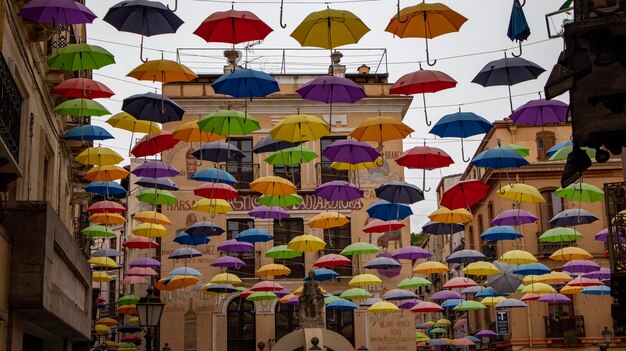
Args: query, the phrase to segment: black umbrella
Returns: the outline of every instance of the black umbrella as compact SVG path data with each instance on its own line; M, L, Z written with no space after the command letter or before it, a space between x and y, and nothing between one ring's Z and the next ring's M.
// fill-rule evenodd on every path
M505 58L492 61L485 65L472 81L485 87L496 86L508 86L508 91L511 111L513 111L511 92L511 86L522 82L535 79L546 70L530 61L518 57L508 58L505 52Z
M151 121L160 123L164 123L181 120L185 112L178 104L161 94L149 93L133 95L123 100L122 110L128 113L137 119Z
M229 143L216 141L212 142L206 143L200 148L194 151L192 154L196 159L216 162L239 161L246 157L246 155L236 147Z
M165 177L157 178L143 177L135 182L135 184L146 188L151 188L163 190L175 191L179 191L179 186L174 182L170 179Z
M395 204L412 204L416 202L424 200L424 196L423 191L416 186L403 181L395 181L382 184L382 185L375 189L376 196L381 199L388 201Z
M120 31L141 34L140 57L143 62L148 61L143 56L143 40L144 36L148 36L163 34L175 33L180 26L184 23L174 12L165 5L158 1L140 0L130 0L120 2L109 9L103 20L110 24Z
M252 152L256 154L260 153L273 152L280 151L292 147L298 146L301 143L295 142L296 143L273 139L271 136L267 136L260 139L253 147Z
M440 235L453 234L464 230L464 225L460 224L452 223L430 222L430 221L422 227L424 233L435 235Z

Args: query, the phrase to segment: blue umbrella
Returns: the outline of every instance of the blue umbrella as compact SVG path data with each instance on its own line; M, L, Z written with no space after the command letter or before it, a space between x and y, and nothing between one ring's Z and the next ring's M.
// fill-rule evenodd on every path
M180 187L174 182L170 179L165 177L157 178L147 177L143 177L138 180L134 184L147 188L159 189L161 190L178 191Z
M201 252L195 249L186 247L184 248L180 248L172 252L168 258L170 259L174 259L191 258L201 256L202 254Z
M90 124L72 128L65 133L64 132L63 139L68 140L90 141L112 139L114 138L108 131L101 127Z
M215 141L206 143L200 148L192 152L192 155L196 158L200 160L204 160L214 162L240 161L247 156L236 147L229 143L219 141Z
M433 235L440 235L453 234L464 230L464 225L460 224L453 223L447 224L449 223L433 222L429 221L422 227L423 233L427 233Z
M230 73L225 74L220 77L211 85L216 93L232 96L236 98L243 98L264 97L272 93L279 91L279 87L277 81L268 74L260 71L249 69L237 69Z
M203 275L197 270L193 268L189 267L178 267L168 272L168 276L183 275L189 275L198 277Z
M220 169L214 168L206 168L194 173L190 178L197 181L211 182L228 184L230 185L237 184L238 182L233 175L226 171Z
M464 154L464 149L463 138L465 138L485 133L494 127L488 120L473 113L469 112L458 112L446 115L439 120L431 129L429 133L436 135L443 138L448 137L457 137L461 138L461 144L462 156L464 163L470 160L466 160Z
M203 290L207 292L218 293L230 293L240 291L232 285L230 284L210 284L207 286L202 288L201 290Z
M206 237L211 236L217 236L224 233L224 229L219 225L213 222L209 221L200 221L193 224L184 231L191 236L202 236Z
M512 149L499 147L484 151L475 156L470 163L471 164L477 167L497 169L506 168L515 168L530 164L527 160L516 151Z
M440 306L444 308L453 308L461 303L465 301L465 299L449 299L443 302L442 302Z
M100 181L96 182L92 182L85 186L84 190L93 193L104 196L112 195L114 196L118 196L126 194L126 190L119 184L115 182L111 181Z
M123 100L122 105L122 110L128 113L137 119L161 123L165 123L175 121L180 121L185 111L176 103L165 95L150 93L139 94L133 95Z
M337 300L333 301L326 305L326 309L329 310L353 310L357 308L357 306L352 302L348 300L342 298Z
M496 309L503 308L521 308L528 307L528 305L524 302L520 300L512 298L508 298L506 299L501 301L496 304L495 307Z
M314 270L313 269L314 275L314 279L317 281L324 281L337 278L340 276L338 273L330 269L326 268L319 268ZM306 281L310 280L308 276L303 280Z
M483 232L480 236L481 239L487 241L513 240L524 237L523 235L517 231L514 227L508 226L496 226L489 228Z
M404 204L394 204L384 200L378 202L373 204L367 209L368 215L372 218L379 219L384 221L395 220L401 220L413 214L412 210L408 205Z
M274 239L273 237L268 231L260 229L252 228L253 229L248 229L241 232L234 237L238 241L242 241L251 243L260 242L266 242Z
M175 242L181 245L189 245L194 246L207 244L210 242L210 238L202 236L192 236L185 232L181 232L174 237L174 242Z
M392 203L411 204L424 200L424 192L416 186L403 181L394 181L392 182L384 183L375 189L376 196L381 199L386 200Z
M556 144L547 151L546 154L547 157L550 157L559 150L565 147L574 145L572 144L574 143L570 140L568 140Z
M541 263L530 263L526 264L522 264L518 266L519 267L512 272L520 275L540 275L550 273L552 270L545 265Z
M493 297L503 296L507 296L507 294L497 292L496 290L491 287L486 287L479 291L475 296L476 298Z
M467 339L475 343L477 343L481 342L481 339L478 338L474 336L468 335L463 337L463 338Z
M507 34L510 40L519 42L519 46L520 50L519 54L513 54L514 57L519 57L522 53L522 47L521 42L528 39L531 32L521 5L519 0L514 0L510 18L508 27Z
M135 324L124 324L118 327L118 332L123 333L132 333L139 332L142 330L140 326Z

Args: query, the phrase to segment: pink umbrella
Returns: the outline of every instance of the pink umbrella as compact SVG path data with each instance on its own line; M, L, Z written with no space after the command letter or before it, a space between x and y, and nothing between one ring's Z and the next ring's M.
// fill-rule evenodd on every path
M486 329L484 329L479 331L474 335L477 337L485 337L492 338L497 336L497 335L494 331Z
M273 281L262 281L253 285L249 290L253 291L267 291L271 292L280 291L284 289L286 289L278 283L277 283Z
M132 267L126 272L126 276L159 276L159 275L154 269L147 267Z
M424 302L422 302L417 304L409 310L412 312L442 312L444 309L440 306L435 303L422 301Z
M458 338L460 339L454 339L452 345L459 346L474 346L475 344L474 342L468 339L462 338Z
M465 325L466 323L467 325L467 319L465 318L464 318L457 320L453 325L453 329L459 329Z
M521 301L534 301L538 300L541 296L540 294L528 293L527 293L520 298Z
M351 260L344 256L339 254L326 254L318 259L312 266L319 267L333 267L351 263Z
M460 288L460 289L473 286L477 286L478 285L474 280L464 277L456 277L447 281L442 287L445 289L453 289Z
M582 276L579 276L567 283L566 286L581 286L579 287L594 286L603 285L603 284L600 280L596 279L594 279L586 278Z
M148 280L145 278L141 276L126 276L121 282L122 285L141 284L148 284Z

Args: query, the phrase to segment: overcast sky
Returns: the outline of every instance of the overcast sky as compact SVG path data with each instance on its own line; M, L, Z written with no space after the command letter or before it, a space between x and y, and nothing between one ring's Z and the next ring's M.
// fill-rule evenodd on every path
M443 71L458 81L457 87L426 96L430 119L435 121L447 114L456 112L461 104L462 110L476 113L491 121L504 118L510 113L507 89L503 87L484 88L470 81L487 62L504 57L504 51L517 52L516 44L511 42L506 35L513 0L464 0L441 2L469 19L458 32L444 35L429 41L431 57L439 60L433 68L423 64L423 68ZM330 8L348 10L359 16L371 30L355 45L349 45L344 48L386 48L390 83L405 74L419 69L418 62L425 60L424 38L400 39L384 31L389 21L396 13L396 3L389 0L341 1L334 2L285 0L283 18L288 28L282 29L279 25L279 1L271 0L234 2L234 9L252 11L275 30L248 55L256 58L248 67L278 74L281 59L263 48L300 48L300 44L289 35L308 13L324 9L328 3ZM102 20L108 9L119 2L108 0L87 0L87 5L99 18L87 26L88 42L105 48L114 54L117 63L94 72L94 78L110 87L116 94L111 100L99 99L113 114L119 112L122 100L129 95L153 91L157 85L124 76L139 64L139 35L121 32ZM547 69L537 80L522 83L512 87L514 108L537 98L563 46L562 38L549 40L544 14L558 10L563 0L529 0L523 8L531 29L529 40L524 43L523 57ZM186 22L175 33L144 38L145 51L143 56L153 59L165 58L175 60L177 48L221 49L227 44L207 43L192 33L209 14L231 8L230 1L179 0L177 15ZM427 199L413 206L412 231L418 231L418 226L427 221L426 216L436 208L435 189L440 176L462 172L467 164L462 162L458 139L434 140L434 136L427 133L430 127L425 126L421 96L417 95L404 121L416 131L405 142L404 149L420 145L426 140L428 145L442 148L452 156L456 164L445 169L427 172L427 187L434 189L426 194ZM198 73L218 73L225 62L219 50L207 50L193 60L187 57L182 61ZM108 116L92 119L93 124L104 126L117 137L115 141L104 141L101 145L113 147L122 154L127 153L131 134L112 128L104 122ZM355 64L361 62L373 67L380 57L377 51L344 52L345 61ZM466 140L466 155L472 155L483 135ZM406 172L406 180L422 187L421 172ZM305 58L288 58L288 68L301 66L309 61ZM549 23L554 31L560 28L559 19ZM402 0L401 9L418 2ZM174 1L162 1L173 7ZM568 102L568 96L558 98ZM314 55L326 54L322 50Z

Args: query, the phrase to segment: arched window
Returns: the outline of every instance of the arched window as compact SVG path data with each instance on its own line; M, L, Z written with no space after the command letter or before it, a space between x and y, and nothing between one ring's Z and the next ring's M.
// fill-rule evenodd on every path
M548 150L556 144L556 140L555 133L550 131L541 131L536 133L537 153L537 159L541 161L549 160L549 158L546 154Z
M555 193L554 189L544 189L546 190L541 190L541 194L545 201L545 202L539 204L540 208L540 216L541 230L545 231L553 227L549 222L552 217L559 212L563 210L564 206L562 198L558 197Z
M495 216L494 205L493 201L489 201L487 208L488 222L488 226L489 226L493 225L490 223L494 220Z
M275 339L278 340L289 333L297 329L298 325L298 307L290 304L285 304L277 303L275 310Z
M242 351L255 350L256 346L256 323L253 303L244 299L237 297L228 304L227 311L227 351Z
M334 331L346 338L353 346L355 345L354 330L354 312L351 310L326 310L326 328L330 330Z

